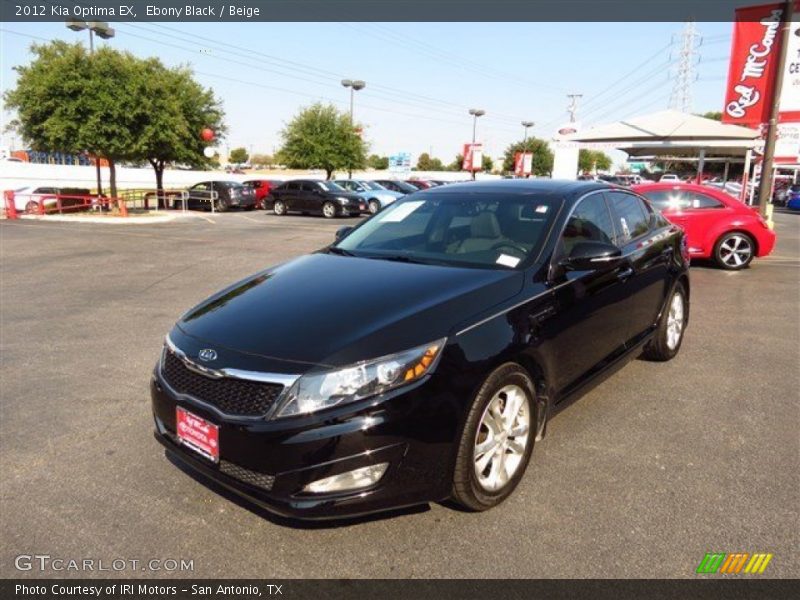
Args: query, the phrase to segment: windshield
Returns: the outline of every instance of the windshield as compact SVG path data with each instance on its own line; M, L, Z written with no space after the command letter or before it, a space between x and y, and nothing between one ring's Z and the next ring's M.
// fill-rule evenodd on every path
M372 181L361 181L357 183L359 183L363 186L370 190L384 190L387 188L385 188L376 182Z
M402 181L393 181L390 183L397 187L403 192L408 194L418 191L418 188Z
M453 192L405 199L397 201L353 231L333 247L339 251L362 257L445 265L505 269L520 266L537 252L544 240L561 200L549 196L461 193Z
M343 192L347 190L335 183L331 181L318 181L317 184L324 190L332 192Z

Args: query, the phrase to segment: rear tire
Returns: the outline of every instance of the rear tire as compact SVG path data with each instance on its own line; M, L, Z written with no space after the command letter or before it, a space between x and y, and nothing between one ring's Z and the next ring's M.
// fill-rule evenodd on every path
M478 391L468 414L459 445L453 479L452 497L458 504L472 511L483 511L498 505L512 493L524 474L534 446L537 402L534 384L527 372L517 363L506 363L491 373Z
M280 216L284 216L287 212L285 203L280 200L276 200L273 205L273 211L275 215Z
M714 257L715 261L720 268L728 270L740 270L748 267L754 257L755 251L755 244L753 239L747 234L740 232L730 232L722 236L717 242L714 249Z
M34 201L30 201L26 203L25 210L26 214L39 214L39 206L38 202Z
M682 283L677 283L659 320L654 336L644 348L643 357L649 360L663 362L670 360L676 356L681 347L688 315L688 304L685 289Z
M335 204L331 202L324 202L322 209L323 217L331 219L337 217L337 208Z

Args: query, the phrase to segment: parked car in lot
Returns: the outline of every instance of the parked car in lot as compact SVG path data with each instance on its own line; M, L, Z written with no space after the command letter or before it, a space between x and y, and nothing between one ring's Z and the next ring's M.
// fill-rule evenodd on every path
M773 203L777 206L788 207L790 202L794 200L800 199L800 184L790 184L785 186L780 190L775 192L773 199Z
M382 208L390 204L406 194L387 189L376 182L372 181L346 179L333 181L343 188L358 195L366 201L368 212L372 214L377 213Z
M797 187L800 188L800 186L793 186L787 194L785 205L785 207L791 210L795 211L800 210L800 189L794 190L793 188Z
M595 183L522 180L479 182L436 188L402 198L354 228L341 228L333 245L254 275L223 290L184 314L169 334L150 383L157 438L176 459L253 502L282 515L311 519L347 516L451 498L469 510L493 508L510 495L524 474L536 441L543 437L548 417L635 356L667 361L679 352L689 315L688 258L681 229L669 223L637 194Z
M69 209L72 213L79 207L84 207L87 211L91 206L91 190L84 188L75 188L52 186L37 186L33 185L18 188L14 190L14 206L17 211L32 214L40 213L40 207L44 206L45 211L50 212L58 208L59 204L59 196L61 196L60 205L63 209Z
M405 182L419 189L428 189L436 186L436 184L431 181L415 179L410 179Z
M663 173L657 182L662 183L666 183L671 182L680 183L681 181L680 177L676 174L668 173Z
M260 209L264 209L264 200L269 194L272 188L282 184L284 180L270 179L253 179L249 180L245 180L243 184L253 189L255 194L255 208Z
M419 188L403 181L399 180L385 179L377 180L374 181L389 190L395 191L407 195L415 192L419 190Z
M188 209L213 210L220 212L224 212L232 208L241 208L247 210L253 210L256 204L255 192L252 188L235 181L219 180L199 182L187 190L188 194L186 205ZM182 208L182 200L175 200L174 208Z
M270 209L277 215L284 215L290 212L298 212L310 214L320 214L328 218L334 218L338 216L358 216L367 210L367 202L360 196L346 190L332 181L310 180L293 180L274 188L266 199L265 208Z
M757 211L724 192L711 186L691 184L658 184L635 186L634 190L643 195L670 221L682 227L686 231L690 256L714 260L722 269L736 270L746 268L754 257L762 257L771 254L777 237Z

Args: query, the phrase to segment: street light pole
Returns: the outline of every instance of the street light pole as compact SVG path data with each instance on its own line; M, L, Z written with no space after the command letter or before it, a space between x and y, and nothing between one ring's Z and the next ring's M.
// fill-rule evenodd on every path
M471 172L472 178L474 181L476 177L475 173L474 156L474 148L476 141L476 130L477 118L485 115L485 111L481 109L469 109L469 114L473 116L473 121L472 140L471 151L473 154L473 164L471 164Z
M534 126L535 123L531 121L522 121L521 124L524 128L523 151L523 170L524 172L525 157L527 153L527 147L528 129ZM526 179L530 174L525 173Z
M115 36L115 30L109 26L107 22L95 21L88 22L75 18L66 20L66 27L76 32L88 29L89 35L89 40L90 58L94 53L94 34L97 33L102 39L109 39ZM102 186L100 162L99 157L95 156L97 191L98 199L102 194Z
M350 89L350 123L351 129L354 128L354 92L365 88L366 84L363 80L355 80L345 79L341 81L341 85ZM348 177L352 179L352 164L348 170Z

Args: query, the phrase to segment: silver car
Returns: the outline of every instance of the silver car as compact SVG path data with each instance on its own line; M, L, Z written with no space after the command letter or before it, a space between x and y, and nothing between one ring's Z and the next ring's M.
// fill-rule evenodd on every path
M355 193L367 201L367 208L370 214L374 214L384 207L392 203L399 198L403 197L404 194L387 189L378 183L373 181L349 179L335 180L335 183L351 192Z

